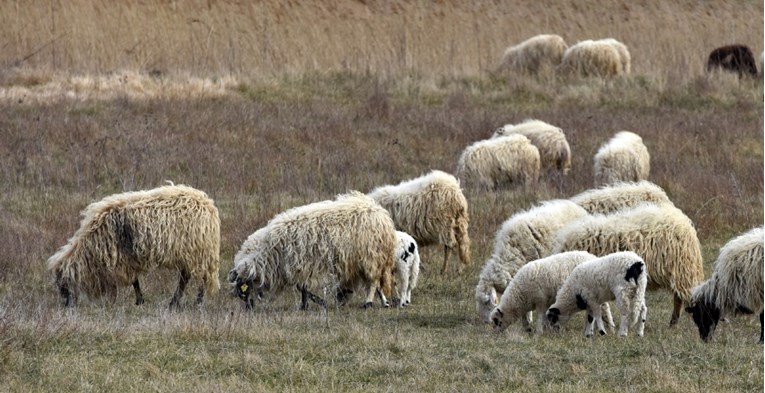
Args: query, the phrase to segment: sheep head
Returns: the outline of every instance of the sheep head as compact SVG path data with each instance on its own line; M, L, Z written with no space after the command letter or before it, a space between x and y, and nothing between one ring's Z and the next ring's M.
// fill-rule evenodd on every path
M712 302L696 301L691 303L685 310L692 315L693 320L697 327L701 338L704 342L709 341L719 321L721 314L719 309Z

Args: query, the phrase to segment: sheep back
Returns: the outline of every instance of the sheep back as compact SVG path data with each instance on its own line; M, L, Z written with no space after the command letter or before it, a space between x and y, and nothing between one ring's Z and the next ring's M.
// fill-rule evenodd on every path
M586 40L578 43L570 47L565 51L561 62L557 69L562 73L566 75L575 75L585 77L613 77L623 74L622 60L618 49L608 43Z
M562 130L559 128L539 120L529 119L517 125L508 124L495 130L493 138L515 134L520 134L526 136L539 151L542 169L556 169L565 174L569 172L571 164L571 154L570 147Z
M594 180L596 185L613 184L619 182L635 182L648 179L650 169L650 155L640 136L628 131L620 131L606 143L602 145L594 157Z
M658 204L673 204L663 189L657 185L648 181L640 181L638 182L623 182L585 191L570 198L570 200L583 208L590 214L609 214L622 209L634 207L640 204L647 202Z
M496 188L511 184L515 185L519 184L528 185L534 184L538 180L541 162L539 151L526 136L518 134L512 135L475 142L464 150L458 162L456 174L460 180L471 186L478 186L486 188Z
M537 74L547 69L551 69L560 63L563 54L568 47L563 38L554 34L542 34L530 38L516 45L507 48L503 53L500 63L499 70L512 70L524 73L533 74Z

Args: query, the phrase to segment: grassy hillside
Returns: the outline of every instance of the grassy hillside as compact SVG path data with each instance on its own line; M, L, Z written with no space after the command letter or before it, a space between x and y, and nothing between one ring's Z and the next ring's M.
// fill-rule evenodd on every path
M702 73L707 52L720 45L739 41L762 53L762 2L679 2L657 4L561 2L491 4L374 2L316 3L151 1L104 2L77 0L69 2L5 2L0 8L0 204L0 391L306 391L496 391L609 392L613 391L722 392L763 391L763 355L757 319L741 315L720 326L712 343L703 344L687 314L673 329L668 327L672 299L667 291L649 292L646 337L581 337L582 314L570 322L561 334L529 335L515 325L499 336L477 320L473 292L480 268L491 253L494 234L505 218L540 201L571 196L592 187L592 155L619 129L640 133L651 154L651 177L693 221L700 237L707 276L719 248L730 238L763 222L763 81ZM463 147L490 136L494 127L530 118L542 119L564 129L573 152L570 176L544 178L534 190L465 191L469 202L473 265L461 274L439 275L442 249L422 249L424 269L411 308L360 310L358 297L345 309L297 311L298 296L288 290L246 313L225 291L208 297L202 309L192 305L194 286L187 291L183 311L166 310L177 280L171 272L153 272L142 280L147 304L133 307L131 288L122 289L116 299L85 300L75 309L63 309L44 262L76 231L83 207L112 193L156 187L169 180L205 190L216 202L222 219L221 280L231 267L234 254L247 236L286 208L322 200L354 188L363 192L437 169L453 172ZM536 79L491 72L505 47L540 32L560 33L568 42L611 35L625 42L632 52L633 74L613 81Z

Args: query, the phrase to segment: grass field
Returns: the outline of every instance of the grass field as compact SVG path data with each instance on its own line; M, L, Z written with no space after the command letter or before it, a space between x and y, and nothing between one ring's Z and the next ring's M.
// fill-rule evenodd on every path
M0 373L0 391L355 391L746 392L763 390L763 346L758 344L759 320L741 315L719 326L713 341L703 344L686 313L675 328L668 327L672 301L668 291L649 292L646 337L582 337L582 314L558 334L529 335L516 325L499 335L477 320L473 295L479 269L490 255L495 232L507 217L540 201L571 196L592 187L592 155L619 129L640 133L651 154L651 177L693 221L700 238L707 276L720 247L732 237L763 222L763 81L702 73L706 54L717 46L734 42L748 44L757 55L763 51L763 4L759 2L558 2L482 3L324 2L127 1L116 4L93 0L76 0L64 3L33 1L0 3ZM191 304L194 291L188 289L182 311L167 310L177 278L169 272L152 272L142 282L147 304L132 306L132 289L123 288L115 301L86 299L73 309L63 308L44 262L76 231L83 207L112 193L157 187L169 180L202 189L215 200L221 215L221 278L223 282L241 242L279 212L354 189L364 192L436 169L453 172L463 147L490 136L494 127L528 118L542 119L564 129L573 153L571 174L565 178L545 177L534 190L468 191L473 264L462 273L438 274L441 249L422 249L424 268L410 308L361 310L358 296L348 307L298 311L298 295L288 291L246 313L225 289L198 308ZM613 35L631 47L633 74L613 81L537 79L492 72L504 47L542 32L560 33L568 42Z

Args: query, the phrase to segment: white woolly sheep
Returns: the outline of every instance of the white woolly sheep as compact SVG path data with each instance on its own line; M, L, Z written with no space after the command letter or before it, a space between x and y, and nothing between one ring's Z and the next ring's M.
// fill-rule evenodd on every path
M408 306L411 302L411 292L416 287L419 275L420 257L415 239L405 232L397 231L396 263L395 284L395 292L400 307ZM384 305L389 305L385 296L381 294L381 299Z
M54 273L56 284L67 306L74 305L81 290L93 298L106 294L114 296L118 287L132 284L135 294L135 305L144 303L138 276L155 269L179 270L180 274L179 282L170 305L177 306L190 279L200 281L197 303L202 303L205 291L216 293L221 286L218 279L220 240L220 221L218 211L213 201L203 192L187 186L173 185L148 190L115 194L88 205L82 213L83 218L74 236L47 261L48 269Z
M631 56L629 51L626 45L619 41L613 38L599 39L595 42L604 43L610 45L616 49L619 54L621 67L621 71L620 74L631 74Z
M468 235L468 227L469 221L467 200L461 190L459 183L455 177L442 171L434 170L428 174L414 179L403 181L397 185L389 185L377 187L368 194L389 212L398 230L404 231L412 236L420 247L442 243L445 247L442 274L446 272L450 249L457 247L461 264L467 267L470 263L470 239Z
M382 287L383 293L390 295L392 272L395 266L396 235L394 225L388 212L364 194L353 191L347 194L338 195L336 199L314 203L290 209L275 216L265 226L248 237L234 258L234 268L229 272L228 280L233 289L232 293L241 298L248 307L252 306L254 294L263 291L280 292L288 286L296 285L303 293L301 308L306 308L306 296L309 289L337 290L341 302L349 291L362 286L366 292L365 308L371 306L378 285Z
M663 189L655 184L648 181L641 181L639 182L629 182L617 183L599 188L587 190L570 198L571 201L582 207L590 214L608 214L647 202L658 204L673 204L670 200Z
M554 327L559 328L575 313L582 310L587 310L589 322L595 322L600 335L605 335L606 331L603 325L601 311L601 304L614 299L621 316L618 336L626 336L630 327L637 325L636 334L643 337L647 310L645 303L645 293L648 279L645 264L642 258L632 251L615 253L582 263L574 268L561 287L556 296L555 301L546 312L548 320ZM591 323L584 332L587 337L593 335Z
M506 136L478 141L465 148L459 159L456 172L457 177L468 186L477 186L485 188L500 188L509 184L530 186L536 184L539 178L541 161L539 151L526 136L518 134L513 134Z
M674 325L678 320L683 302L689 302L692 288L703 278L702 256L696 231L690 219L673 205L645 203L632 208L605 215L589 215L571 222L559 231L553 249L553 253L575 250L583 250L599 256L603 256L620 251L633 251L642 257L647 265L649 288L666 288L674 294L674 307L669 326Z
M505 221L495 235L493 254L486 262L481 270L475 292L476 304L480 319L485 322L490 322L489 315L498 302L499 298L498 294L502 294L518 270L528 262L542 258L550 255L558 230L570 222L587 215L585 210L573 202L566 200L551 200L524 211L518 212Z
M650 155L640 136L628 131L620 131L606 143L602 145L594 157L594 181L596 186L624 182L634 182L647 179L650 171Z
M762 226L751 230L731 240L721 249L714 266L711 278L698 285L693 291L690 306L686 308L687 312L692 314L693 319L698 328L701 339L708 342L722 316L738 313L753 314L759 312L761 327L760 342L763 342L763 243L765 234Z
M499 305L491 312L490 319L494 324L495 330L500 332L506 329L510 323L522 319L525 328L530 329L526 314L536 310L537 316L536 334L541 334L547 321L545 312L555 300L556 295L565 280L575 267L586 261L593 260L598 257L586 252L573 251L550 256L530 262L520 268L502 295ZM603 303L603 312L610 326L614 326L608 303ZM588 321L588 325L592 323Z
M557 70L564 75L575 75L585 77L613 77L621 75L623 72L622 57L618 49L611 43L586 40L571 46L565 51L561 62Z
M508 47L503 53L500 63L499 70L502 71L508 69L530 74L537 74L546 70L550 70L560 63L564 52L568 47L562 37L552 34L542 34L530 38L514 46Z
M515 134L520 134L526 136L539 151L541 164L541 168L546 170L555 169L565 175L569 172L571 164L570 160L571 156L570 148L562 129L542 121L532 119L528 119L517 125L508 124L498 128L494 131L493 138Z

